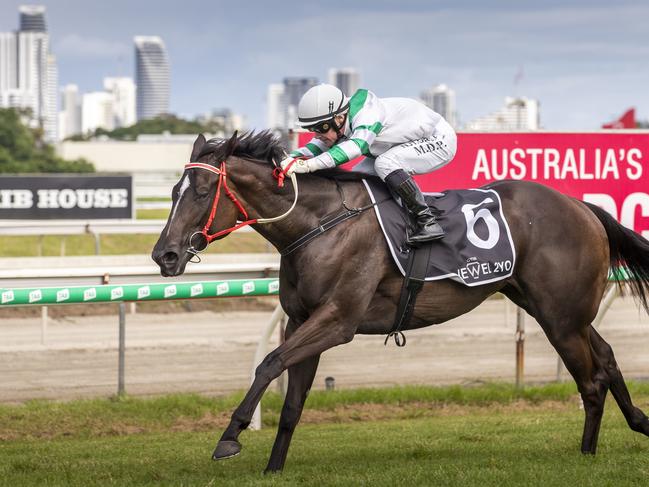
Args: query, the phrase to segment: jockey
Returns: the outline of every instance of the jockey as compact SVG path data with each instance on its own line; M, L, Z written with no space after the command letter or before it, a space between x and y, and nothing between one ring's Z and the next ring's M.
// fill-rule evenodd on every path
M417 230L407 239L410 244L415 245L443 237L445 233L411 175L428 173L440 168L452 160L456 151L457 139L454 130L442 116L414 99L402 98L379 98L370 91L361 88L349 98L337 87L327 84L321 84L309 89L300 100L298 107L298 125L316 134L306 146L293 151L280 165L288 173L306 173L334 167L364 155L365 157L353 170L377 174L401 199L417 223Z

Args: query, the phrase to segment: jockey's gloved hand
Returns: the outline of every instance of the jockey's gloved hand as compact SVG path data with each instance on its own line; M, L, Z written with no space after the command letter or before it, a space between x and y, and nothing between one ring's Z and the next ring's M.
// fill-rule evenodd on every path
M280 162L280 165L285 174L290 177L294 173L307 173L311 172L311 170L307 160L301 159L297 159L289 156Z

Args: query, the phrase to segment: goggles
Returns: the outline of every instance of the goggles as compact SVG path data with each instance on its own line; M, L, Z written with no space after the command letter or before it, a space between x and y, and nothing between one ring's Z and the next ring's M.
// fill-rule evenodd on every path
M332 121L333 120L327 120L318 123L314 125L307 127L305 127L307 131L314 132L320 134L324 134L328 132L332 127L333 126Z

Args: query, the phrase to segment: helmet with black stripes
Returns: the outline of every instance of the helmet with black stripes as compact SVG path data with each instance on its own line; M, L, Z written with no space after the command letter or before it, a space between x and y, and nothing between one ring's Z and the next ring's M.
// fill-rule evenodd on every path
M298 120L297 125L308 130L325 122L333 121L335 116L346 112L349 107L349 99L338 87L328 84L320 84L309 89L302 97L298 105Z

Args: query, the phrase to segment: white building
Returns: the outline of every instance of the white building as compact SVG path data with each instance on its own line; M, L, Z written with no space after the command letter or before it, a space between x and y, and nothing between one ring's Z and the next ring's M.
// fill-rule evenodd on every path
M17 45L17 37L15 33L11 32L7 33L0 33L0 94L12 90L18 89L18 77L17 73L18 65L17 56L18 52Z
M106 92L110 93L113 99L114 126L115 128L132 126L136 123L136 87L132 78L126 77L110 77L104 79L104 88Z
M446 85L444 84L439 84L433 86L430 88L421 92L420 97L423 103L444 117L448 121L451 126L456 127L457 122L456 109L456 103L455 92Z
M132 79L127 77L110 77L104 79L104 85L105 91L86 93L80 97L77 85L68 85L62 89L62 109L59 115L59 122L61 126L60 140L75 134L89 134L100 128L110 131L120 127L127 127L136 123L136 88Z
M44 118L43 127L46 137L50 141L54 141L59 139L58 134L58 98L57 94L58 86L58 68L54 54L49 54L47 57L46 95L44 99Z
M61 110L59 113L59 139L62 140L68 137L82 133L81 114L81 99L77 85L72 84L68 84L61 89Z
M0 106L22 108L29 108L32 113L31 126L43 128L46 140L55 141L57 134L57 74L56 61L49 51L49 36L45 27L45 6L21 6L19 10L20 14L20 31L0 34Z
M47 57L49 41L49 37L46 33L36 32L17 32L18 48L18 88L22 90L34 93L34 104L28 108L32 109L34 117L39 121L44 115L44 101L46 97L48 64Z
M267 95L267 126L273 130L283 129L286 125L285 116L284 85L280 83L275 83L268 86Z
M286 77L281 84L270 84L267 93L267 120L269 128L274 130L287 131L295 128L295 123L297 119L297 106L303 94L309 89L318 83L317 77Z
M137 120L154 118L160 115L169 113L170 83L170 70L168 58L165 46L161 38L156 36L138 36L134 37L135 49L137 96Z
M540 127L540 120L539 101L523 97L519 98L510 97L506 97L504 107L493 113L476 119L470 122L466 126L466 130L481 131L506 131L529 130L538 130Z
M245 117L239 114L233 112L227 108L223 108L221 109L215 109L198 118L198 120L204 123L208 123L212 122L218 124L223 127L221 131L214 136L227 137L232 135L234 131L243 131L247 128Z
M13 89L0 92L0 107L11 108L24 108L33 106L36 103L34 93L25 90ZM32 118L30 122L32 126L36 126Z
M114 123L115 119L113 98L111 94L107 92L91 92L83 95L82 102L82 132L86 134L93 132L98 128L102 128L108 131L112 131L115 127Z
M349 67L347 68L331 68L328 75L329 83L339 88L348 96L352 96L360 87L360 73L354 68Z

